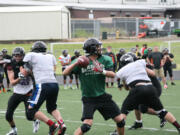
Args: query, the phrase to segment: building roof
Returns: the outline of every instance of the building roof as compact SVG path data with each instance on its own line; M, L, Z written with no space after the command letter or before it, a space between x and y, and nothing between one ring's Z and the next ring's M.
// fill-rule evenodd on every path
M143 5L137 4L136 5L124 4L119 3L115 4L116 3L111 4L107 2L101 3L87 3L89 2L83 3L78 3L78 0L74 0L77 2L72 2L72 0L59 0L61 1L55 0L38 1L30 0L0 0L0 6L14 6L12 5L19 6L39 6L56 5L61 6L63 5L69 8L75 9L79 9L83 10L88 9L105 10L125 10L132 11L136 10L143 11L141 10L146 11L152 10L155 11L164 11L168 9L180 9L180 4L172 5L163 5L147 4L146 7L143 3Z
M62 6L58 5L60 6L33 6L19 7L0 7L0 12L32 12L37 11L35 12L40 11L58 11L69 12L67 8L65 6L61 5Z

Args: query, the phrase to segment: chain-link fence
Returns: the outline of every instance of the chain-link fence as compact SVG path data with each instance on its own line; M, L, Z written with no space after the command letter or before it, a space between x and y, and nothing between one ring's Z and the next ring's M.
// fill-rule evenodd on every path
M173 20L165 19L161 18L157 19L148 18L144 19L134 18L105 18L105 19L98 20L100 19L84 20L72 19L71 22L72 38L91 37L95 37L101 39L112 38L131 37L137 37L141 38L146 37L160 37L170 35L175 33L172 32L176 29L180 29L180 20L175 19Z

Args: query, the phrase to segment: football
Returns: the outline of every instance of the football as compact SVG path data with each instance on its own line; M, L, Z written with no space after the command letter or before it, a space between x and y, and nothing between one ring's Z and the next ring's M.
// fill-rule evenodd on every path
M85 68L86 67L89 65L89 58L88 58L85 56L80 56L77 60L78 66Z

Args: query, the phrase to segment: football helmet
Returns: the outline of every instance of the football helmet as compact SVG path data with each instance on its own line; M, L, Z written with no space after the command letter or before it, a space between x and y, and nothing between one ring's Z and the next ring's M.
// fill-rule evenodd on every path
M169 51L169 49L168 48L164 48L162 51L162 53L168 53Z
M6 48L3 48L2 51L2 53L7 53L8 52Z
M41 52L46 52L47 48L47 46L45 42L41 41L37 41L33 43L35 44L32 45L32 47L31 51L34 52L38 52L36 53Z
M68 50L63 50L62 53L65 57L66 56L68 55Z
M18 55L24 56L25 54L24 48L20 47L16 47L16 49L15 47L12 53L13 56Z
M119 54L124 55L126 52L124 48L122 48L119 50Z
M90 39L86 40L83 46L83 50L85 51L86 55L93 55L93 54L97 55L101 55L101 48L102 42L101 42L94 38L88 38Z
M79 50L75 50L74 53L74 55L78 57L79 55L80 57L80 51Z
M127 65L129 63L134 62L134 61L133 57L129 54L124 54L120 59L120 61L122 65L123 66Z

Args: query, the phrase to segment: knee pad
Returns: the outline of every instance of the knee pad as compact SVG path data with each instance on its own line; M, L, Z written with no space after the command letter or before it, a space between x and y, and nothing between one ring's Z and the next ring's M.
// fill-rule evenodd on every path
M117 127L121 128L125 126L125 120L124 119L122 120L118 123L117 122Z
M37 111L34 109L28 109L26 113L26 116L28 120L33 121L34 120L34 116Z
M158 112L158 116L161 118L164 118L168 112L167 111L163 109L159 114Z
M146 113L148 111L148 107L144 105L139 105L138 107L140 112L142 113Z
M85 133L91 129L91 125L87 124L83 124L81 127L81 131L84 133Z

